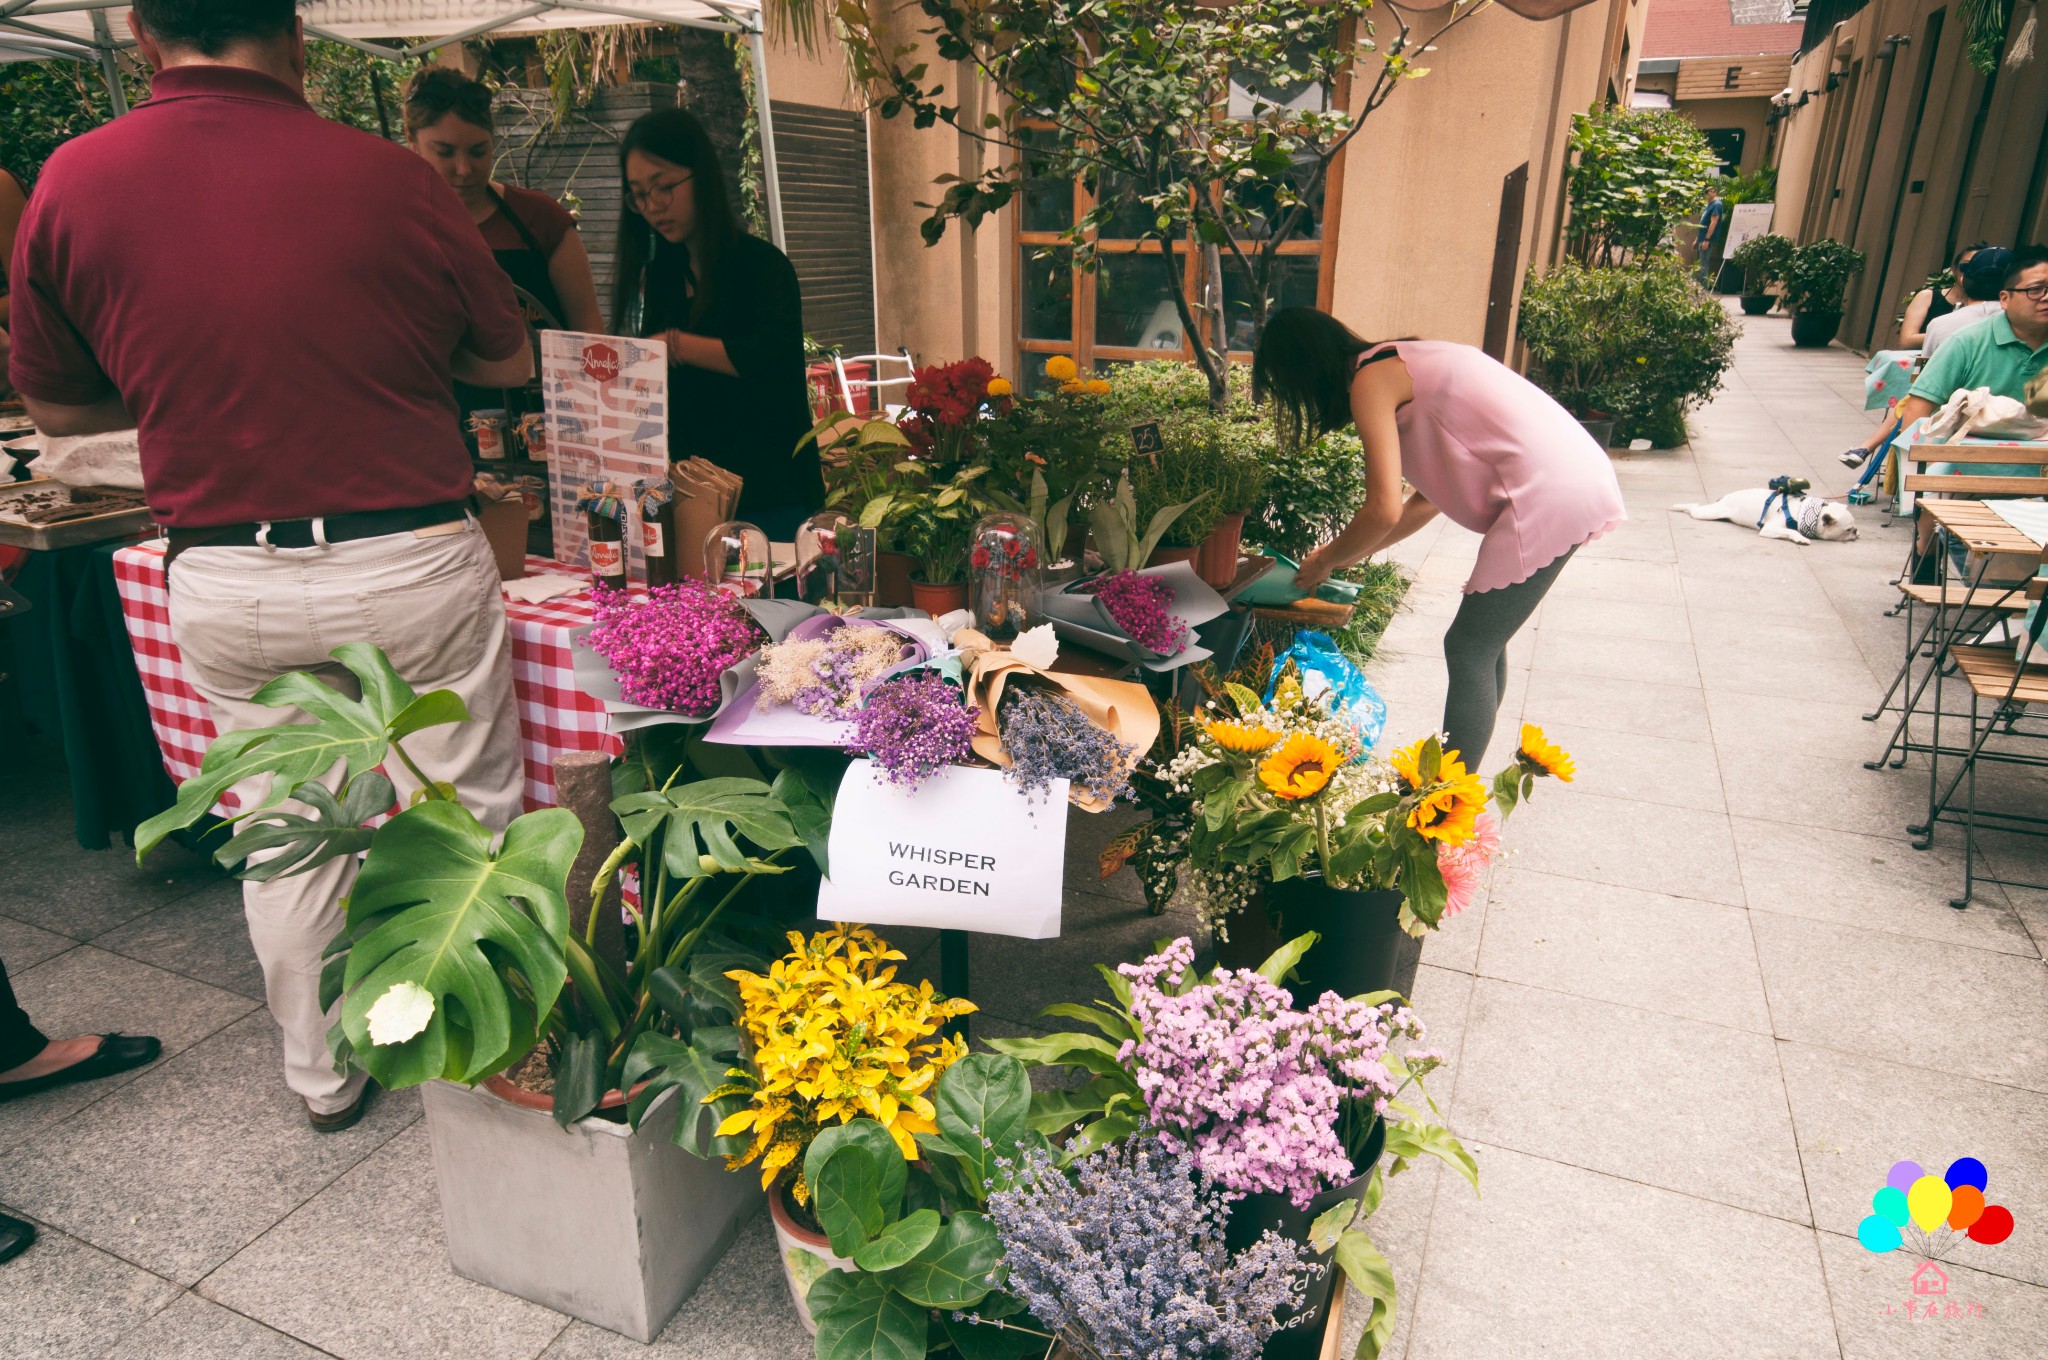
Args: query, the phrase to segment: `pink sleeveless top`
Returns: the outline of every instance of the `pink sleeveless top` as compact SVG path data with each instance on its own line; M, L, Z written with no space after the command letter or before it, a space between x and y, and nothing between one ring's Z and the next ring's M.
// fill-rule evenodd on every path
M1378 346L1368 354L1394 349L1410 372L1415 396L1397 412L1403 477L1453 522L1484 537L1466 593L1489 591L1525 581L1571 549L1605 533L1627 519L1618 482L1607 454L1565 409L1528 380L1472 346L1442 341L1400 341Z

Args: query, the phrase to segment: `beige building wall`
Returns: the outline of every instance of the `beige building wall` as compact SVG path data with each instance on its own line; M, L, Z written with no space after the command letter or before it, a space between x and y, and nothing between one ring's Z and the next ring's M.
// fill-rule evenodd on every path
M1628 100L1646 0L1595 0L1558 18L1535 23L1495 5L1462 25L1428 55L1429 74L1398 89L1345 154L1332 305L1338 316L1367 335L1424 335L1479 344L1485 331L1504 178L1526 161L1528 181L1507 303L1511 309L1527 265L1556 259L1563 221L1562 190L1570 115L1606 98ZM887 119L868 117L879 349L907 346L922 360L937 361L980 352L1008 372L1017 364L1016 213L1008 211L971 232L955 221L937 247L925 247L919 228L937 194L936 175L970 173L982 151L949 128L915 129L908 118ZM845 87L836 50L815 58L778 45L770 54L770 84L774 99L823 104L840 100ZM1418 30L1447 16L1442 7L1410 16ZM902 14L902 41L913 40L920 14Z
M1795 64L1791 81L1795 101L1781 133L1778 229L1802 241L1833 237L1866 252L1867 264L1848 292L1840 341L1863 350L1893 343L1900 300L1943 265L1956 247L1983 239L1999 244L2030 244L2048 238L2048 58L2038 55L2024 67L2003 67L1993 79L1966 61L1966 38L1953 6L1938 0L1879 0L1837 26Z

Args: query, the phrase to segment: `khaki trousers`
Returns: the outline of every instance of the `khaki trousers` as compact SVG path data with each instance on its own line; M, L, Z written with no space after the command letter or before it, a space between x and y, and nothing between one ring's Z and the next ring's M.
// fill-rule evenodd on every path
M168 576L171 631L190 683L208 701L219 732L310 720L304 711L253 704L253 694L281 672L305 670L354 697L355 678L331 659L332 649L349 642L374 642L418 693L449 688L464 700L473 721L428 729L404 738L404 749L431 779L453 783L463 803L496 833L521 811L523 768L507 626L494 559L474 518L417 531L310 548L196 547L179 555ZM332 1114L355 1101L365 1078L336 1071L325 1041L334 1016L318 1004L321 953L345 922L341 903L355 877L356 859L342 856L309 872L244 884L245 917L264 976L269 1007L283 1031L286 1082L316 1112ZM235 788L242 810L261 802L270 782L266 776ZM418 782L394 759L384 767L405 803Z

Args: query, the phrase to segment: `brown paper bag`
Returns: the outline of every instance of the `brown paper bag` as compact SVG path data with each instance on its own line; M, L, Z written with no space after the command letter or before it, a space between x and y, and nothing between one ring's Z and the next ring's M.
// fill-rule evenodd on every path
M675 523L677 546L677 568L680 574L699 581L707 577L702 551L707 537L715 527L730 520L737 503L742 479L699 457L672 464L669 478L676 492Z
M997 713L1006 681L1018 676L1032 677L1062 691L1092 721L1135 750L1122 768L1131 770L1149 753L1159 734L1161 719L1156 705L1143 684L1041 670L1016 659L1008 650L995 648L984 635L966 629L953 637L967 665L967 700L978 707L979 732L971 742L976 754L1004 768L1011 763L998 735ZM1074 789L1069 800L1086 812L1100 813L1113 805Z

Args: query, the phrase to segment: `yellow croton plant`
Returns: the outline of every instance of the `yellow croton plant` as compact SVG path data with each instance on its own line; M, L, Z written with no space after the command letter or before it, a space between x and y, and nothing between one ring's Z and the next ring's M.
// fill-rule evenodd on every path
M794 1174L792 1193L800 1204L808 1201L808 1189L798 1168L813 1137L826 1128L865 1116L884 1126L909 1162L920 1156L913 1135L937 1131L929 1093L939 1073L968 1052L965 1043L937 1035L947 1021L975 1010L972 1002L939 997L929 982L897 982L893 965L906 957L863 927L837 926L809 937L790 932L791 953L773 963L766 976L742 970L731 972L744 1005L738 1023L749 1041L753 1066L731 1069L731 1081L705 1099L744 1094L751 1103L719 1124L719 1136L750 1133L753 1141L727 1164L733 1170L759 1161L765 1189L788 1167Z

